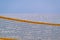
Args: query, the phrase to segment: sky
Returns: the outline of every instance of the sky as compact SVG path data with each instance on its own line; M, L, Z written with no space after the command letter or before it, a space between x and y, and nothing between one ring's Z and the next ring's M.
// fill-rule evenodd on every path
M60 0L0 0L0 15L12 17L14 17L26 19L38 21L44 21L51 22L55 22L60 23L59 21L60 19ZM44 16L44 17L43 18L43 16ZM48 19L47 20L47 18L48 18Z
M44 13L42 12L47 13L60 13L60 2L59 4L60 0L0 0L0 13Z

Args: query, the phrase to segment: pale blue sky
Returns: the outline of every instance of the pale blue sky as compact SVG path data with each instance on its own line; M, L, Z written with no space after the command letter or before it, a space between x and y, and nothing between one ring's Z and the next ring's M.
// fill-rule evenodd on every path
M53 22L60 23L60 0L0 0L0 15L12 17L19 18L27 19L31 20L42 21Z
M60 0L0 0L0 13L60 13Z

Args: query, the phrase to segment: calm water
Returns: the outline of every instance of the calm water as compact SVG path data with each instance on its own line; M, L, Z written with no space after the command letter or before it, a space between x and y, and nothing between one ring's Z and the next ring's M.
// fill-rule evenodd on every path
M9 21L1 19L0 20L0 37L7 37L20 38L22 40L60 40L60 27L57 27L55 26L56 27L52 26L44 25L34 24L30 24L21 22Z

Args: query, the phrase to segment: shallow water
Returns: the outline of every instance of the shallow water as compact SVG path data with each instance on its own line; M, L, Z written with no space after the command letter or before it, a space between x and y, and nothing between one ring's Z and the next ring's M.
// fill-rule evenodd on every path
M21 22L9 21L1 19L0 20L0 37L12 37L10 38L14 37L12 38L18 38L22 40L60 40L60 27L52 26L46 25L32 24Z

